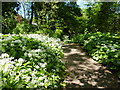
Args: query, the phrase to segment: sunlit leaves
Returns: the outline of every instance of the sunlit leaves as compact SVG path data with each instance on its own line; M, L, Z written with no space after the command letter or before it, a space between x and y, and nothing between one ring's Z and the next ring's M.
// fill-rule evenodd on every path
M120 66L119 66L117 62L120 60L119 51L120 53L120 36L115 34L115 35L109 33L105 33L98 32L94 33L90 33L79 35L73 38L73 42L76 41L74 42L78 42L84 46L84 48L93 58L94 59L100 62L100 63L107 64L107 66L108 66L112 69L119 69Z

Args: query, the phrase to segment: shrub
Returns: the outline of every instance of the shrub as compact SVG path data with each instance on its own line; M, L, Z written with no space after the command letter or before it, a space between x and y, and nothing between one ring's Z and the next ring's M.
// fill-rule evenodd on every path
M26 24L26 22L21 22L23 23L17 23L16 27L12 30L12 33L16 34L23 33L21 34L26 33L27 33L31 31L32 33L32 25Z
M72 39L73 42L78 42L83 45L85 50L89 53L90 56L92 56L92 58L101 63L106 65L111 69L116 70L120 70L120 36L116 34L112 35L114 34L107 33L95 32L97 33L93 33L83 34L79 35Z
M2 17L2 33L6 34L14 32L13 31L13 30L16 26L17 21L15 19L15 15L13 13L9 12L7 13L9 14L5 13L5 15L6 16Z

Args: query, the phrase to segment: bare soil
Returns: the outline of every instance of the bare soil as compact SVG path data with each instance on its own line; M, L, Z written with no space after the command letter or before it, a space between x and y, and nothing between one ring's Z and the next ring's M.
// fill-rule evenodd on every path
M81 46L78 44L65 44L67 45L63 45L64 55L63 61L66 63L66 69L67 67L66 71L68 74L69 75L65 78L64 82L68 84L67 85L65 88L117 88L119 87L118 79L115 74L110 71L104 66L100 64L88 56L85 51L83 51ZM117 90L119 89L115 89Z

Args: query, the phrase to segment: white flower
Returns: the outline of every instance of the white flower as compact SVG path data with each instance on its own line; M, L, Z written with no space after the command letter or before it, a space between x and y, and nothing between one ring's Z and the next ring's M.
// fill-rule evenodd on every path
M29 68L26 70L31 72L32 71L31 68Z
M0 59L0 65L4 65L6 62L4 59Z
M21 40L16 40L13 42L21 43Z
M28 79L30 78L26 75L22 75L22 79Z
M45 64L42 64L41 67L45 67Z
M42 80L44 79L44 77L40 77L37 79Z
M40 68L37 64L36 68L39 69Z
M21 66L23 64L21 63L17 63L16 66Z
M3 58L6 58L10 56L6 53L4 53L0 56Z
M33 55L30 53L28 53L28 56L31 57Z
M12 39L10 35L9 37L7 37L3 40L10 41Z
M48 63L40 63L40 66L44 68L47 64Z
M24 73L25 71L25 69L20 70L21 73Z
M27 56L27 53L25 51L24 55Z
M48 79L45 79L44 82L48 83Z
M11 63L12 65L11 60L13 58L2 58L4 59L0 59L0 64L3 65Z
M53 79L55 76L56 75L52 75Z
M11 46L14 46L14 44L11 44Z
M31 77L26 76L28 77L26 77L26 82L29 82Z
M23 63L24 61L24 59L20 58L18 60L19 63Z
M5 64L5 66L3 72L5 72L9 71L9 67L8 64Z
M36 75L36 71L32 71L34 72L31 72L31 75L32 77L36 77L35 73Z
M42 49L39 49L35 50L35 52L40 52L41 50Z
M13 76L17 75L16 74L16 72L12 71L10 71L10 75Z
M43 86L44 86L44 83L43 82L39 82L38 85Z
M14 68L14 66L11 62L9 65L8 63L9 68Z

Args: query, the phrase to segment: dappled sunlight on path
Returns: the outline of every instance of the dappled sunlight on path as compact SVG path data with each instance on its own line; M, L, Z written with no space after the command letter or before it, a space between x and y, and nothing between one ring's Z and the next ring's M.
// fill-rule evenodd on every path
M106 69L106 67L102 66L102 65L95 61L91 58L83 51L79 45L75 44L70 44L66 45L63 45L64 55L63 61L67 62L66 63L66 68L67 66L66 73L67 71L69 75L68 75L64 81L65 82L67 83L67 88L78 88L76 87L81 88L79 87L88 88L95 88L93 87L100 88L114 88L118 87L117 79L114 75L113 73Z

